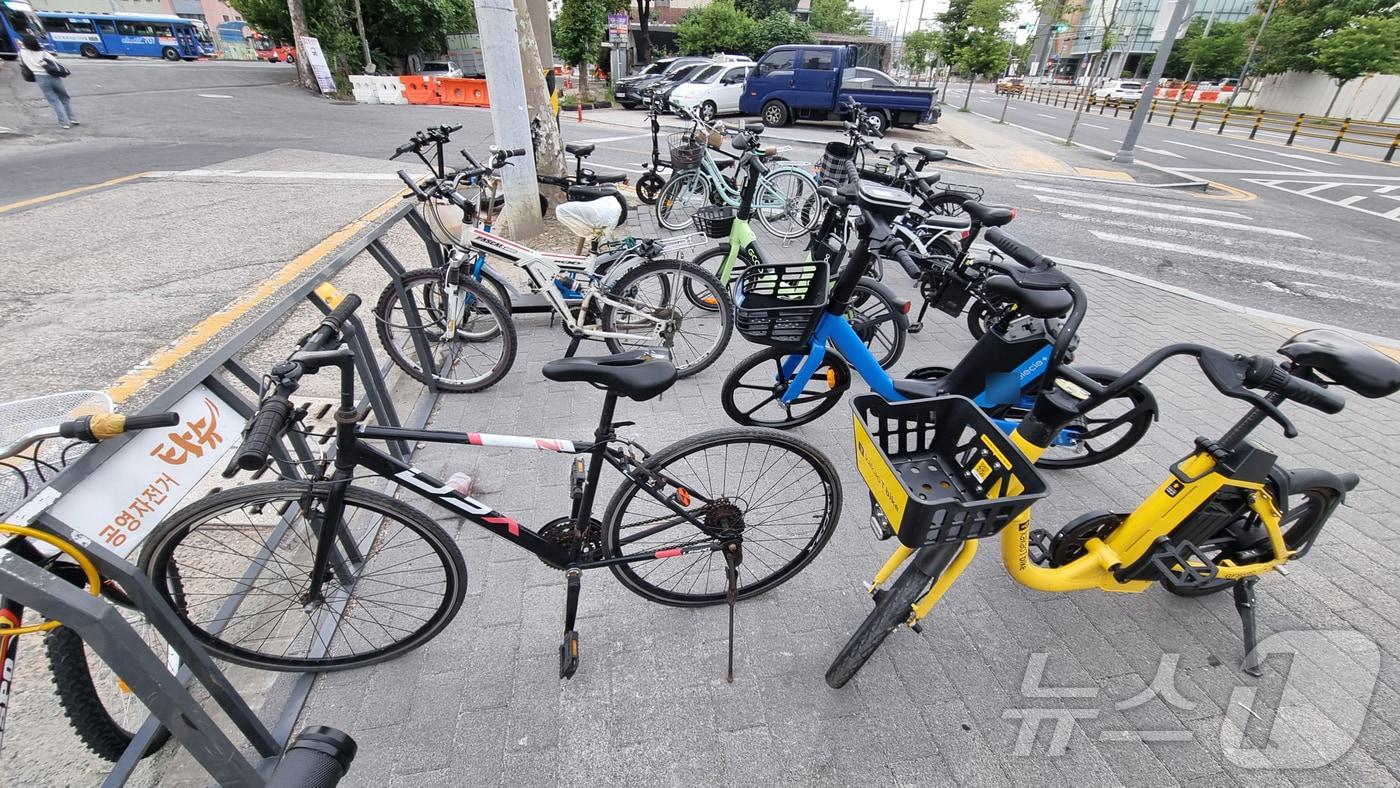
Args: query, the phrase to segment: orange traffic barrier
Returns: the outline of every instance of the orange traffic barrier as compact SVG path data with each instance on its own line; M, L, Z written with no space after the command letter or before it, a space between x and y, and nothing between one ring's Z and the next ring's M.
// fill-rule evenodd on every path
M438 82L436 78L417 75L400 76L400 80L405 88L404 94L409 104L422 105L437 105L443 103L440 95Z
M457 106L490 107L489 92L486 79L450 78L438 78L440 97L440 103Z

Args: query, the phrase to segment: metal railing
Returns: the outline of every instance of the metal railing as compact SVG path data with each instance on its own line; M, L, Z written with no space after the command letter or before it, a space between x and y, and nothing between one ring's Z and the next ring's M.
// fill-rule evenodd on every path
M1336 154L1343 143L1368 146L1385 150L1380 160L1391 163L1400 149L1400 124L1332 117L1274 112L1252 108L1154 98L1146 122L1225 134L1226 128L1248 130L1248 139L1255 139L1261 132L1284 136L1283 144L1293 146L1301 139L1316 139L1329 142L1328 151ZM1074 110L1083 109L1090 113L1097 107L1099 115L1131 115L1137 101L1094 100L1087 90L1028 85L1014 97L1037 103Z

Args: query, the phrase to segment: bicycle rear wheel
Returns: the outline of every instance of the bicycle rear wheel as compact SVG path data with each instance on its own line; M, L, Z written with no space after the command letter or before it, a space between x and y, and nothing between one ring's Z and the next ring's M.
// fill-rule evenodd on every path
M806 172L790 168L771 171L764 176L756 195L761 206L756 210L760 221L771 234L784 239L794 239L811 232L820 220L820 213L812 208L813 199L817 196L815 180Z
M67 627L59 627L45 636L45 649L60 705L72 728L94 754L108 761L117 762L150 712L96 654L89 649L78 634ZM161 749L170 738L169 730L160 727L141 756L148 757Z
M665 347L669 352L681 378L694 375L715 362L728 344L732 332L733 304L727 291L712 274L692 264L676 260L657 259L643 263L631 269L608 289L600 312L603 331L634 335L635 339L607 338L606 343L612 353L646 347Z
M692 227L694 213L701 207L711 204L711 184L700 170L689 170L676 173L661 191L656 203L656 213L659 223L668 230L681 230Z
M402 281L404 292L416 310L417 320L411 320L397 288L391 285L385 288L375 308L376 327L382 344L394 363L416 380L426 383L429 377L424 371L413 338L414 330L421 328L432 355L433 379L440 389L455 392L474 392L490 387L506 375L513 364L517 342L515 327L508 311L482 284L465 278L454 287L457 304L448 304L443 270L428 268L405 273ZM447 326L451 307L460 307L460 323L450 333Z
M871 352L883 370L892 367L899 359L904 351L908 330L908 317L905 311L905 303L894 297L892 293L880 283L867 277L862 277L853 294L845 315L857 335Z
M786 582L816 557L829 540L840 518L842 489L834 467L818 449L796 437L771 430L727 428L680 439L645 460L646 481L623 484L610 501L603 519L604 555L642 554L687 547L699 549L669 558L610 567L624 587L652 601L675 606L705 606L726 600L726 560L714 549L726 539L738 539L742 548L737 598L753 597ZM683 502L700 527L660 503L653 495Z
M143 546L139 565L197 639L218 656L241 665L279 671L325 671L377 664L416 648L441 632L458 612L466 592L466 568L456 543L436 524L421 512L384 494L351 486L346 489L344 512L323 589L324 602L307 602L312 557L331 485L281 481L231 488L207 497L170 515Z

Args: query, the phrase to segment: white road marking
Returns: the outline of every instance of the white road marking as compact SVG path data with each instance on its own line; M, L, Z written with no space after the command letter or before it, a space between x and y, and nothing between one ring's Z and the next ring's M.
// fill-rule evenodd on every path
M1184 160L1186 157L1176 153L1164 150L1148 147L1140 144L1136 145L1136 149ZM1122 144L1122 140L1114 140L1115 143L1120 145Z
M197 94L198 97L216 99L231 99L234 97L230 95L220 94Z
M1094 203L1069 200L1041 195L1035 195L1038 200L1049 204L1151 218L1161 220L1225 228L1238 231L1258 233L1282 237L1313 240L1309 237L1292 231L1193 216L1180 216L1162 212L1132 209Z
M1358 207L1344 200L1330 200L1325 197L1312 193L1319 190L1313 187L1302 190L1295 190L1283 185L1290 183L1299 184L1311 181L1284 180L1245 179L1245 182L1273 188L1277 190L1306 197L1311 199L1390 220L1400 221L1400 208L1393 209L1385 212L1374 211ZM1330 182L1322 185L1326 187L1347 185L1369 187L1373 185L1368 183L1336 183ZM1364 177L1362 176L1346 176L1350 177Z
M1343 206L1350 206L1367 198L1369 195L1353 195L1336 201L1336 204Z
M144 177L155 178L178 177L209 177L275 179L308 179L358 181L399 181L398 175L390 173L357 173L301 171L251 170L247 171L237 170L192 169L180 171L155 171L146 173Z
M1163 140L1165 143L1221 155L1241 158L1275 166L1280 165L1293 169L1305 172L1311 172L1318 174L1314 171L1301 166L1282 163L1245 155L1172 140Z
M575 144L592 144L621 141L634 139L651 136L647 133L626 135L587 139L572 141Z
M1400 290L1400 282L1393 282L1337 271L1309 266L1301 266L1210 249L1200 248L1151 239L1090 230L1091 235L1108 242L1231 262L1282 271L1289 273L1323 277Z
M1108 130L1108 127L1101 126L1094 124L1092 124L1081 121L1080 125L1101 130Z
M1324 160L1304 155L1279 151L1273 151L1261 149L1250 146L1241 145L1232 143L1230 146L1262 153L1283 157L1313 162L1330 166L1340 166L1340 162L1336 162Z
M1075 197L1084 197L1099 201L1130 205L1162 208L1166 210L1187 212L1249 220L1251 217L1237 212L1197 206L1177 204L1103 195L1077 190L1018 183L1017 187L1028 190Z
M1308 195L1344 184L1330 182L1326 182L1306 188L1301 190L1297 190L1296 193L1304 195Z
M1042 113L1035 113L1039 116L1044 118L1055 119L1056 116L1050 114Z

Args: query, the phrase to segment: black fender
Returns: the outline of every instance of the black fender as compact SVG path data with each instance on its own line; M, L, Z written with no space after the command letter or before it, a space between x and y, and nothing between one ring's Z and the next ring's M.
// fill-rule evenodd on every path
M1361 479L1357 474L1349 472L1341 474L1336 474L1326 470L1313 468L1304 468L1292 470L1276 466L1271 476L1280 485L1284 501L1292 491L1313 487L1319 487L1332 490L1338 495L1339 502L1344 502L1346 493L1355 488Z
M1155 396L1146 385L1140 381L1129 387L1140 392L1143 397L1143 402L1146 407L1150 408L1154 421L1160 421L1160 410ZM1073 364L1074 369L1087 375L1094 376L1103 376L1112 378L1121 377L1124 371L1102 366Z

